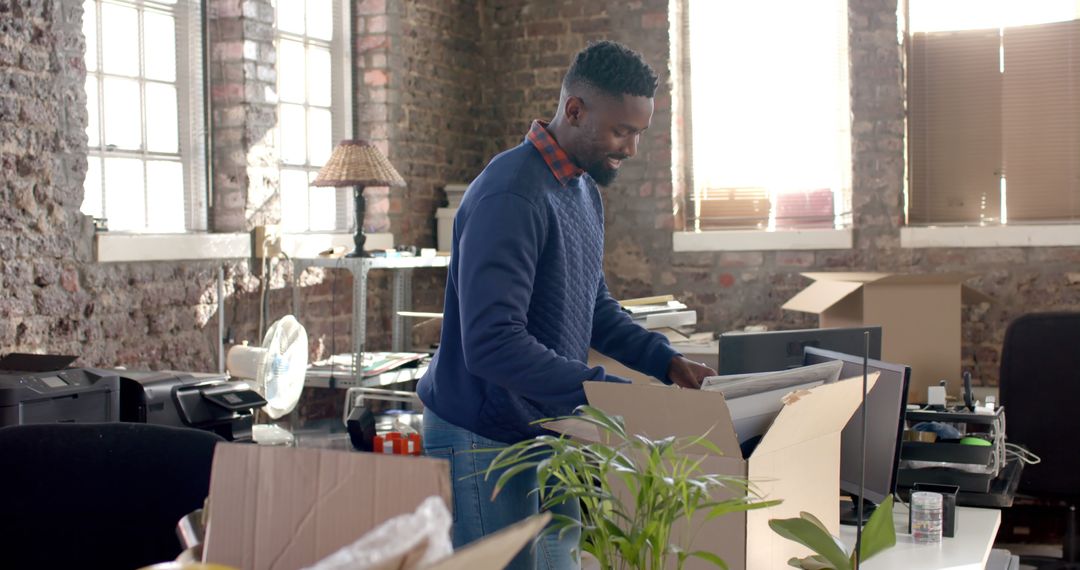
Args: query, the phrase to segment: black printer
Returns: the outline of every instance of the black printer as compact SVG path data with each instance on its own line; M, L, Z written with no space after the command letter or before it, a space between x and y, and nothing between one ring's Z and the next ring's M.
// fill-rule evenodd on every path
M117 421L119 416L120 383L116 373L85 368L67 368L77 357L69 356L23 354L13 353L0 359L0 426L51 423L81 423Z
M245 382L229 381L225 375L170 371L143 372L118 370L120 385L120 421L198 428L214 432L229 440L250 440L253 415L254 410L265 405L266 401Z

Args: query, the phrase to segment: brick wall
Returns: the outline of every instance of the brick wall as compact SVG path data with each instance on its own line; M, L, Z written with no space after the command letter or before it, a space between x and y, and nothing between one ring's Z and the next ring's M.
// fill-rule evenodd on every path
M212 0L207 3L210 22L210 104L212 121L213 155L212 205L209 213L212 231L223 232L249 231L255 226L280 222L280 206L278 200L278 153L271 137L276 121L276 79L274 39L274 8L269 0Z

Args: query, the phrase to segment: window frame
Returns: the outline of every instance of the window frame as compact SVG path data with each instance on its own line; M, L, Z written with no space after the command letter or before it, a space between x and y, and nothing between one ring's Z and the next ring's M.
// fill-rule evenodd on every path
M319 39L312 40L308 35L284 32L278 27L277 4L286 0L277 0L274 7L275 12L273 41L276 51L282 38L303 43L306 49L309 43L328 47L331 55L331 104L329 109L331 114L331 149L341 140L353 138L354 126L353 122L352 63L350 39L352 34L350 2L343 0L331 0L331 9L333 13L333 35L329 43ZM325 236L334 234L353 233L353 207L352 188L335 188L335 205L336 211L334 228L328 229L312 229L310 223L311 195L312 187L308 185L308 218L302 231L287 231L293 235ZM307 172L310 181L323 165L311 164L306 156L304 165L286 164L280 157L280 145L277 165L279 176L278 196L279 203L283 203L281 175L286 170ZM279 94L276 110L280 119L282 104L296 104L281 101ZM275 140L280 141L280 128L275 126ZM282 207L281 223L284 228L286 212ZM276 85L280 85L280 69L277 69L277 80ZM305 117L309 104L305 92Z
M849 249L853 247L853 214L851 210L853 190L853 136L850 122L847 131L849 150L847 157L845 188L841 188L840 203L833 207L838 223L831 228L733 228L700 229L695 214L693 158L693 120L681 122L673 121L672 130L672 179L675 187L674 198L675 229L672 246L674 252ZM672 98L673 117L691 116L692 98L691 78L693 71L690 59L689 0L673 0L669 5L669 17L673 30L671 37L672 82L677 89ZM847 79L850 108L851 79L849 70ZM847 18L848 10L841 10L843 18ZM849 41L847 56L849 63L851 46ZM776 206L772 203L769 210L774 210ZM845 28L851 24L845 20Z
M105 182L105 159L110 158L124 158L140 160L143 170L144 226L140 229L110 230L113 234L179 234L205 232L208 224L209 178L208 146L206 142L208 109L204 65L206 56L205 7L202 0L178 0L171 5L150 0L84 0L83 7L92 2L94 9L95 42L93 46L96 62L96 69L86 73L88 79L92 77L96 80L96 108L86 110L97 115L98 139L95 144L88 140L86 157L100 160L101 215L107 219L108 189ZM105 142L106 118L105 113L104 78L118 77L138 81L140 97L140 148L135 150L109 149ZM105 72L103 57L102 4L122 6L136 10L138 15L139 73L135 76L118 75ZM179 163L183 173L184 228L178 231L167 231L149 225L149 190L147 183L147 163L155 160ZM147 149L146 86L151 83L173 85L177 94L177 126L178 144L176 153L152 152ZM148 11L171 14L174 22L176 71L174 82L169 82L147 77L145 66L145 32L144 15Z
M983 224L974 221L950 223L942 222L910 223L909 210L911 198L911 170L910 163L911 149L910 124L907 125L905 136L906 149L904 179L904 224L900 229L900 246L906 249L931 248L984 248L1007 247L1059 247L1080 246L1080 223L1057 220L1034 222ZM909 78L912 43L909 2L903 1L901 5L903 10L902 14L904 46L904 98L908 101L910 84ZM1008 210L1005 205L1001 211Z

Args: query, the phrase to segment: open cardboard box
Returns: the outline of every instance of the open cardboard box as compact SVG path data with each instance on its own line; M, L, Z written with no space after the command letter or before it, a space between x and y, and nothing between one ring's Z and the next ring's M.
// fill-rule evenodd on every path
M246 570L297 570L316 562L352 542L390 518L415 511L424 499L435 494L452 506L449 464L437 459L315 449L303 449L222 443L215 448L208 504L209 517L202 562L225 564ZM433 570L500 570L544 528L547 518L536 516L476 543L429 568Z
M815 281L783 305L784 309L818 314L820 328L882 325L882 360L912 367L908 396L910 402L926 402L928 386L936 386L940 380L947 380L954 394L959 394L961 366L961 305L993 301L990 297L963 284L972 274L912 274L824 272L802 274Z
M701 523L692 548L716 553L733 569L784 568L791 557L809 555L809 550L781 537L769 528L768 519L798 517L800 511L809 512L820 518L832 534L839 536L839 493L840 433L860 403L861 379L835 382L799 392L787 402L749 459L743 459L725 398L718 392L686 390L656 385L587 382L584 387L590 405L623 418L628 432L653 438L705 436L724 453L716 456L702 447L704 472L749 478L763 499L783 499L776 507L726 515ZM547 424L547 428L587 441L600 441L600 434L594 426L581 421L564 420ZM715 567L692 557L686 564L687 569ZM878 377L870 376L870 389Z

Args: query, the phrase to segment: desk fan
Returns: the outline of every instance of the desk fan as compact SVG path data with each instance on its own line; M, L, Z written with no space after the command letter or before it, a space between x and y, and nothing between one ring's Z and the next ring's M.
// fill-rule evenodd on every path
M250 379L255 391L268 401L262 409L271 419L279 419L294 409L302 392L308 361L308 339L306 331L292 315L286 315L271 325L264 337L260 347L238 345L231 348L227 357L227 368L232 377ZM259 431L267 438L276 439L276 435L270 435L273 426L253 426L253 435L257 442L261 440ZM280 429L276 430L287 435L286 440L292 440L291 435Z

